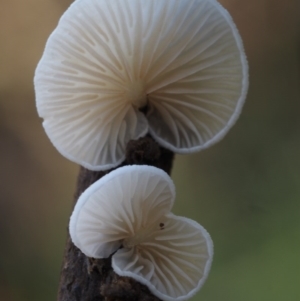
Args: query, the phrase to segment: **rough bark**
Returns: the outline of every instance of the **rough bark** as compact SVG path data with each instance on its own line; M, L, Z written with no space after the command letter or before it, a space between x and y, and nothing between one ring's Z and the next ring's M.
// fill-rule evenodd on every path
M68 238L63 263L57 301L158 301L159 299L152 295L148 288L132 279L127 277L121 277L115 274L111 267L111 258L103 259L95 259L86 257L71 241L69 236ZM134 164L155 166L162 169L170 174L174 155L173 153L161 147L150 137L145 137L138 140L129 142L126 151L126 159L121 166ZM91 171L84 168L81 168L79 173L74 205L79 196L93 183L111 171Z

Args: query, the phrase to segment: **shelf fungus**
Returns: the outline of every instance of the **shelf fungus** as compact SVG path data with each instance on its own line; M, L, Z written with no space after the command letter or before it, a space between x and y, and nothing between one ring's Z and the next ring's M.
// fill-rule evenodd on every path
M137 281L147 286L154 295L163 300L186 300L196 293L204 283L209 273L213 255L213 244L209 234L201 225L191 219L176 216L170 212L175 198L175 189L171 178L163 171L155 167L131 165L116 169L93 184L81 195L76 205L70 220L70 233L72 241L85 255L95 258L105 258L112 255L112 266L117 275L132 277Z
M176 153L188 153L205 149L221 139L228 131L238 118L246 96L248 85L248 65L239 33L228 12L215 0L83 0L76 0L61 18L57 27L48 39L43 55L37 67L34 80L38 113L44 119L43 126L54 146L67 158L91 170L106 170L119 165L125 158L125 147L129 140L139 138L149 133L162 146Z

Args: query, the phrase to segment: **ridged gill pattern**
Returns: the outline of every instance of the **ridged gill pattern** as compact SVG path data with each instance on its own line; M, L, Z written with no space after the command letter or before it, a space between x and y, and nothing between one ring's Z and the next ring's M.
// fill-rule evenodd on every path
M189 298L199 290L205 281L210 269L213 253L213 245L209 235L203 227L194 221L186 218L176 216L170 213L175 197L175 190L173 182L167 174L158 168L147 166L126 166L114 170L87 189L80 197L75 207L70 220L70 233L73 243L85 254L90 257L97 258L109 257L112 253L116 252L112 257L112 266L116 273L123 276L128 276L148 286L152 293L163 300L184 300Z
M207 147L221 139L233 124L238 116L245 98L247 89L247 64L241 40L235 26L226 10L214 0L143 0L79 0L74 2L62 17L57 27L48 40L43 56L37 68L35 76L35 85L38 113L44 120L44 127L51 140L60 152L68 158L92 170L107 169L115 166L124 160L126 143L131 139L136 139L144 135L149 131L160 144L173 151L180 153L197 151ZM147 105L148 109L146 116L138 110Z

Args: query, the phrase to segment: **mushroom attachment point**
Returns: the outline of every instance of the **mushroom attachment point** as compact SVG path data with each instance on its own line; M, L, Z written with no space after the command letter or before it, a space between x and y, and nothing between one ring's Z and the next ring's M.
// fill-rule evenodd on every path
M154 295L163 300L186 300L196 293L202 286L208 275L211 265L213 254L213 244L209 234L201 225L191 219L176 216L170 212L175 198L175 189L171 178L163 171L157 168L143 165L139 166L132 165L118 168L91 185L80 197L71 216L69 229L72 241L85 255L95 258L106 258L112 254L112 267L118 275L131 277L137 281L147 286Z
M48 39L43 55L37 67L34 80L38 113L44 119L43 126L53 144L65 157L91 170L105 170L118 166L125 158L125 149L128 141L142 137L149 133L162 146L176 153L189 153L205 149L221 139L228 131L238 118L246 96L248 85L248 67L240 35L228 12L216 0L153 0L149 1L135 0L82 0L74 2L61 18L57 27Z

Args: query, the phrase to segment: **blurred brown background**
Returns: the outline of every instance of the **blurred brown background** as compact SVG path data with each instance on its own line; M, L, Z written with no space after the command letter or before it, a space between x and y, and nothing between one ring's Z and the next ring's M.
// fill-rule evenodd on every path
M209 231L215 243L215 257L210 276L206 284L193 300L220 301L300 301L300 155L300 0L281 1L269 0L222 0L222 4L231 12L243 38L250 66L250 86L249 95L240 119L224 140L211 148L195 155L176 157L173 175L177 189L177 200L174 212L195 219ZM41 55L47 38L56 25L60 16L72 1L66 0L0 0L0 301L51 301L55 300L63 251L78 167L61 156L50 143L44 132L36 112L32 80L35 67Z

